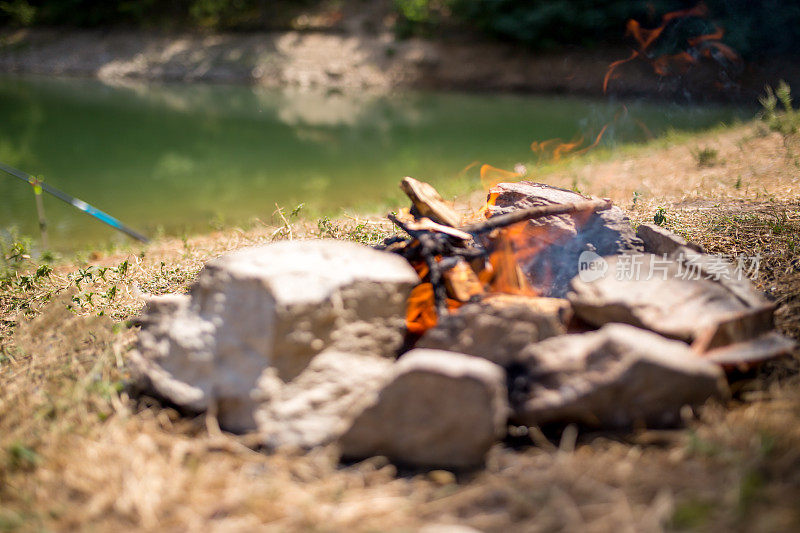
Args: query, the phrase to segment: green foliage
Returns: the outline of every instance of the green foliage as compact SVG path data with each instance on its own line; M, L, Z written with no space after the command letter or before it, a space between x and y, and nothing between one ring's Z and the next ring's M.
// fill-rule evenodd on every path
M602 41L623 42L625 21L630 18L647 19L647 9L643 4L612 0L596 2L585 0L528 1L519 0L455 0L452 11L462 19L495 36L528 44L539 48L562 44L587 44ZM652 8L658 10L666 6L667 2L653 2Z
M31 447L27 446L20 442L15 442L10 445L7 450L8 464L9 468L13 470L32 470L40 463L40 457Z
M5 17L14 24L20 26L29 26L34 22L36 14L36 8L32 6L25 0L8 1L0 2L0 20Z
M718 150L710 147L701 147L703 148L689 149L696 162L698 167L710 167L715 165L719 162L718 157L719 153Z
M678 504L675 508L670 523L672 529L681 530L697 529L705 525L708 521L713 510L713 505L708 502L696 500L692 500Z
M800 112L793 108L792 103L791 90L789 86L785 81L781 80L775 90L769 86L765 88L766 94L758 99L762 107L760 116L769 129L777 132L786 137L796 134L800 129ZM782 109L778 107L779 102Z
M390 231L381 225L368 222L359 222L355 224L350 224L331 221L327 216L317 220L317 229L316 236L320 238L343 239L367 245L374 245L381 242L390 235Z
M423 23L430 22L432 17L436 10L434 3L428 0L395 0L395 6L400 15L411 22L418 23Z
M662 207L658 207L654 215L653 220L656 225L662 226L666 224L667 220L667 215L666 208Z
M625 35L626 20L634 18L647 28L657 27L664 13L697 5L696 0L654 0L647 2L631 2L616 0L393 0L398 17L396 30L399 35L438 34L445 26L461 26L478 30L501 39L518 42L537 48L567 45L631 44L630 37ZM167 2L152 0L0 0L0 24L19 26L46 25L92 27L114 25L145 27L193 27L223 29L263 29L290 28L292 20L307 8L331 4L330 0L177 0ZM683 46L687 37L713 32L716 25L725 28L725 42L745 57L766 57L776 54L794 54L800 46L800 3L790 0L706 0L710 14L709 18L676 19L658 41L658 53L675 53L675 46Z
M11 279L25 262L30 259L30 255L31 239L20 236L14 228L4 234L0 234L0 284L8 283Z
M658 27L663 13L695 6L697 1L669 0L654 0L650 2L628 2L621 0L451 0L447 3L440 0L395 0L401 14L410 24L416 21L429 26L437 22L437 16L450 11L456 21L502 39L519 42L537 48L565 45L630 44L630 37L625 36L625 26L628 19L636 19L644 28ZM658 53L676 53L689 37L714 32L715 24L726 29L725 42L745 57L761 57L776 54L794 54L800 43L800 4L789 0L769 0L755 3L748 0L706 0L710 14L709 20L696 18L677 20L669 25L656 46ZM447 9L436 9L444 3Z
M446 20L449 14L452 4L457 3L457 0L394 0L394 5L399 17L394 31L401 37L408 37L412 35L430 35L434 29Z
M143 27L196 27L224 29L245 29L268 28L279 22L288 27L288 21L299 9L321 1L303 0L299 1L275 0L268 2L261 0L177 0L166 2L154 0L0 0L0 24L20 26L46 25L92 27L115 25Z

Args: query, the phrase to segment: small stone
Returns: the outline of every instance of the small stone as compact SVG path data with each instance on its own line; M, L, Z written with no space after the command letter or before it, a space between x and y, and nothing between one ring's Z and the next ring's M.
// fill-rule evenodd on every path
M375 455L384 455L396 462L417 467L440 468L467 468L480 465L490 447L505 434L508 412L505 376L502 368L484 359L456 353L436 350L416 349L404 355L395 365L393 378L383 387L370 404L353 422L339 440L342 457L350 459L359 459Z
M445 470L433 470L428 473L428 478L437 485L444 486L456 483L456 476L452 472Z

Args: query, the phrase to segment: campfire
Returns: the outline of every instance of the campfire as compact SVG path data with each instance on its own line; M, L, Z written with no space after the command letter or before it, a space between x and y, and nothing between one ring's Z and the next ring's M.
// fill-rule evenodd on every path
M584 220L594 213L612 208L610 200L582 199L558 204L534 206L491 217L486 220L454 228L461 217L444 202L436 190L428 184L406 177L400 185L412 201L408 220L404 222L394 215L389 215L390 220L409 237L396 236L389 239L381 249L399 254L411 264L420 276L421 282L412 292L409 302L407 316L407 327L410 334L421 334L437 324L438 317L449 313L466 303L480 301L485 295L501 293L535 297L540 294L529 282L519 266L535 255L539 248L556 245L562 236L557 230L546 225L532 227L529 222L558 215L568 215L577 220ZM493 192L489 196L485 213L491 213L490 208L496 206L499 193Z
M267 449L336 447L345 460L379 455L418 467L464 468L479 465L490 447L511 433L524 436L529 429L575 423L592 428L659 427L679 424L689 408L730 394L725 377L790 352L795 344L773 330L774 305L751 286L742 265L704 253L701 248L655 225L640 225L635 232L625 214L609 201L529 181L499 182L489 189L486 206L469 223L427 183L406 177L400 185L412 203L407 212L389 216L399 233L375 248L338 241L288 241L242 250L208 263L189 294L152 298L144 310L138 348L131 359L143 386L187 410L211 412L225 430L254 433Z

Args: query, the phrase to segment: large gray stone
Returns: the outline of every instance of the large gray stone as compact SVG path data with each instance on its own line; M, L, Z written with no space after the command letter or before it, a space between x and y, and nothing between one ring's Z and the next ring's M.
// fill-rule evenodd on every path
M256 398L260 403L255 414L257 429L265 445L272 449L286 447L307 449L326 444L334 440L344 432L355 416L359 414L393 375L393 361L386 358L328 350L316 356L304 371L287 383L277 376L274 367L264 371L258 383Z
M625 323L657 332L668 337L691 342L703 332L714 325L740 315L753 308L720 282L705 278L703 272L686 270L685 266L674 260L649 254L633 254L626 256L603 257L608 266L606 273L598 279L581 279L580 275L571 282L572 291L568 296L576 315L590 324L598 326L613 322Z
M609 209L595 213L581 213L570 215L555 215L529 221L529 241L526 246L531 250L537 250L521 266L532 286L543 296L564 297L569 288L569 282L579 272L579 256L585 251L591 251L603 256L636 250L643 251L643 244L633 231L628 218L620 208L613 206ZM495 196L495 202L489 209L492 216L526 208L583 201L589 198L576 192L527 181L513 183L501 183L491 189L489 194Z
M255 428L253 414L258 402L254 397L261 374L266 368L281 380L289 381L299 375L315 355L330 348L348 352L393 356L403 343L406 300L411 289L419 281L416 273L402 257L352 243L330 240L288 241L238 251L210 262L200 274L188 298L165 301L146 308L137 349L132 358L133 367L158 392L179 405L201 410L215 405L222 426L240 432Z
M530 426L576 422L595 427L626 427L643 424L656 427L678 423L680 411L684 405L698 406L710 398L727 396L727 386L721 369L715 363L697 357L687 345L629 325L610 324L594 332L555 337L530 346L523 354L521 367L517 371L511 393L514 422Z
M365 410L355 419L339 441L343 458L359 459L381 454L399 463L422 467L465 468L480 465L491 445L505 434L508 410L505 374L502 368L482 358L437 350L415 349L404 355L395 366L393 378L388 382Z
M435 327L427 331L417 343L415 347L446 350L482 357L502 366L507 366L514 362L522 349L534 342L566 333L566 323L572 314L567 300L498 294L485 296L482 302L467 304L445 316L441 317Z

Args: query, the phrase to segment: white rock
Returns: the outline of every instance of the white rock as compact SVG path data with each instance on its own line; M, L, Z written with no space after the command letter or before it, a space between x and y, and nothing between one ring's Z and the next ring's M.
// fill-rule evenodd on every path
M189 300L159 302L146 308L137 351L132 357L133 368L158 392L177 404L200 410L216 405L221 426L234 431L255 429L254 412L257 405L257 382L266 368L282 381L290 381L301 373L315 355L330 347L348 352L393 356L403 343L406 300L411 289L419 281L416 273L401 257L353 243L329 240L287 241L238 251L209 262L190 291Z
M317 355L300 375L287 383L280 379L272 369L266 369L259 381L257 398L261 403L255 414L258 431L262 436L264 444L273 449L284 447L308 449L329 443L347 429L348 422L363 409L376 393L392 376L393 361L386 358L330 350Z
M399 463L422 467L465 468L481 464L486 453L493 443L505 434L508 412L505 373L501 367L481 358L438 350L416 349L405 354L395 366L393 377L375 397L369 406L355 419L339 441L342 457L358 459L381 454Z

